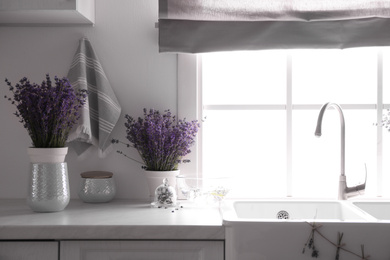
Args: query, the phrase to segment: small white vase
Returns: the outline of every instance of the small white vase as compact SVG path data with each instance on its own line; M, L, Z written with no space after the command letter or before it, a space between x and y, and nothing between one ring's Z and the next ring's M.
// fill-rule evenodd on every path
M168 184L173 187L176 188L176 176L180 174L180 170L168 171L152 171L144 170L145 174L147 178L147 180L149 191L149 197L151 202L155 201L154 200L156 188L162 184L163 184L163 181L166 177L168 180Z
M68 147L62 147L58 148L27 148L27 152L30 158L30 162L33 163L63 163L67 154L68 150Z

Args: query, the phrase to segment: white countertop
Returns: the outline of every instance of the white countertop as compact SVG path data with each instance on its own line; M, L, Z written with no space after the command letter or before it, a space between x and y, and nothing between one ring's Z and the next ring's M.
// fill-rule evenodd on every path
M51 213L36 213L29 208L24 200L11 200L1 199L0 204L0 240L12 240L35 239L41 240L52 239L58 240L75 239L184 239L220 240L225 237L222 221L218 208L204 208L194 207L189 204L182 204L184 208L151 208L149 204L132 202L127 200L115 200L108 203L91 204L76 200L72 200L64 211Z

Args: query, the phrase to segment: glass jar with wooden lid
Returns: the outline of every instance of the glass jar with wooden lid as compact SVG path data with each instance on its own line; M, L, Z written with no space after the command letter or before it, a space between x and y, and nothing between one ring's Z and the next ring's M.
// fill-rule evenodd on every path
M89 172L84 172L80 174L82 179L81 186L78 194L80 199L88 203L99 203L108 202L112 200L115 196L116 192L116 187L112 172L104 171L87 171Z

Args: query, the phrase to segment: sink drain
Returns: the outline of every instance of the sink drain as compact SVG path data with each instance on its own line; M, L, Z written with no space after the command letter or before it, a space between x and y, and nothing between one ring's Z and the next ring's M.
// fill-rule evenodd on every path
M279 219L289 219L289 213L287 211L283 210L282 210L278 212L276 216L278 220Z

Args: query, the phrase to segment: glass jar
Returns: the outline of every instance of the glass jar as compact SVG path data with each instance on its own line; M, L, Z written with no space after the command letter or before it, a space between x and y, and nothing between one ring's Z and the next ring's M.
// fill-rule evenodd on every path
M155 198L153 204L152 202L152 206L157 207L175 207L176 205L177 197L175 189L171 186L169 184L168 178L164 178L163 183L163 184L157 187L155 191Z
M90 203L99 203L108 202L112 200L115 196L116 192L116 187L113 176L113 172L101 171L90 171L81 173L82 181L80 189L78 194L80 199L85 202Z

